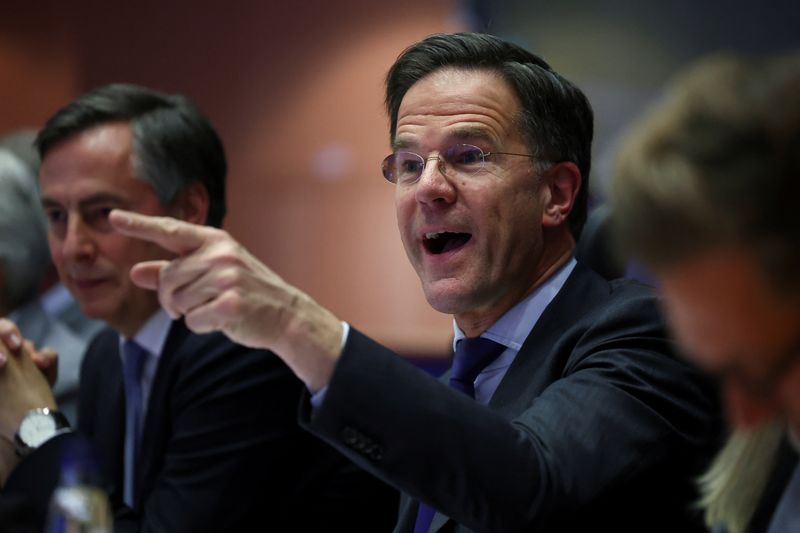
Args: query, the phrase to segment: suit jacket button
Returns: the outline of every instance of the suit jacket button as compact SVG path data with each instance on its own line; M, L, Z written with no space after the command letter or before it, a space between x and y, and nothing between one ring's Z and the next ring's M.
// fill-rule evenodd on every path
M359 436L357 432L353 428L349 427L345 427L341 432L341 436L345 444L346 444L352 447L359 441Z

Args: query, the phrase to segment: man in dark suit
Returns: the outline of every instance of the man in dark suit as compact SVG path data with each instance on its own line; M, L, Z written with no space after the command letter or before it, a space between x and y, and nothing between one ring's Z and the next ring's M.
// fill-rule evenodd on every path
M387 528L394 516L393 491L299 428L295 417L302 384L276 355L233 343L220 333L194 334L160 307L156 294L133 285L128 271L137 262L174 257L162 247L120 235L108 224L109 211L119 207L151 215L171 216L191 223L220 226L224 217L226 164L222 144L208 121L185 99L130 85L110 85L86 93L56 113L39 134L36 142L42 157L40 176L42 202L49 221L50 251L60 276L87 316L104 320L110 327L99 334L88 348L82 369L78 429L97 451L114 511L116 531L248 531L266 528L298 531L328 529L375 531ZM28 355L7 355L0 392L3 401L0 428L9 438L17 428L17 455L3 456L6 472L16 466L5 483L3 498L23 499L40 522L58 472L59 448L81 436L58 437L65 429L48 388L37 379ZM368 506L362 513L352 511L355 504Z
M114 211L110 217L113 227L181 253L181 259L136 265L131 274L137 284L157 290L163 306L197 332L219 330L245 344L272 348L312 391L301 416L306 427L406 494L396 531L690 531L700 526L690 515L693 479L715 446L717 422L713 393L695 370L673 357L650 290L630 282L608 282L573 260L575 240L585 219L593 113L583 94L535 55L492 36L473 34L435 35L405 50L387 75L387 98L393 151L384 161L383 174L395 187L395 202L401 238L431 306L454 316L456 352L448 386L425 375L343 322L298 289L287 284L220 231L174 220ZM236 283L220 286L220 281L235 273Z
M800 225L797 212L800 195L800 52L757 60L728 56L707 58L680 75L664 98L632 131L622 148L612 196L620 241L657 275L674 332L692 359L720 375L733 435L703 479L703 500L708 524L734 532L800 532L800 265Z

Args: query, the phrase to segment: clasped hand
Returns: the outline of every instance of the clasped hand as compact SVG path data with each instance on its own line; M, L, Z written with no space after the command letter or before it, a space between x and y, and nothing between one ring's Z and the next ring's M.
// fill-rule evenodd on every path
M0 487L4 484L5 480L18 461L13 448L13 437L26 413L32 409L45 408L56 409L56 405L51 389L57 377L57 355L51 350L45 349L38 352L30 341L24 340L15 324L7 319L0 319L0 442Z

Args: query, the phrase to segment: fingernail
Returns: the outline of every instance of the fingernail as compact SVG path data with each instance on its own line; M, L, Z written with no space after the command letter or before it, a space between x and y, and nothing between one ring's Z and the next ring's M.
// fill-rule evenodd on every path
M14 333L12 333L9 338L10 343L10 347L13 351L14 350L18 349L21 345L22 344L22 340L18 334Z
M0 367L2 367L5 365L6 361L6 357L4 353L0 352Z

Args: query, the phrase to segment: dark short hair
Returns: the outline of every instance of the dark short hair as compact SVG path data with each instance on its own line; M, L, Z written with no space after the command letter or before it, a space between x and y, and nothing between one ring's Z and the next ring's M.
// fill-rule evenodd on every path
M162 204L169 205L179 193L195 182L201 182L208 192L210 204L206 224L220 227L226 213L225 196L225 184L227 165L222 142L208 120L184 96L166 94L144 87L128 84L109 84L83 94L55 113L38 134L35 143L42 161L54 145L75 134L110 122L128 122L132 130L134 147L134 164L137 172L151 184Z
M624 252L632 254L659 271L719 247L740 249L755 256L767 278L780 293L800 295L800 224L798 220L798 201L800 197L800 52L791 55L762 59L748 59L725 55L705 59L680 75L663 100L632 128L619 153L616 174L611 190L617 238Z
M569 218L571 231L577 240L585 222L587 214L588 188L593 130L593 111L587 99L580 89L557 73L541 58L518 46L491 35L474 33L435 34L407 48L398 58L389 71L386 80L386 106L390 119L390 138L395 139L399 107L406 93L416 82L433 72L446 67L473 69L487 69L496 72L512 86L521 103L521 112L517 122L533 153L539 159L546 162L574 162L582 174L582 185Z

